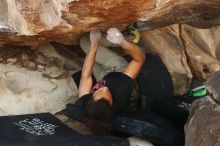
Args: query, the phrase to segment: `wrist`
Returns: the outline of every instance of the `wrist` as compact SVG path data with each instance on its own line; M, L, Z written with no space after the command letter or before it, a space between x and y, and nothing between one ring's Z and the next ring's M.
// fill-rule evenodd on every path
M120 44L121 47L126 46L128 42L124 39Z
M98 47L98 42L92 42L91 45L91 47Z

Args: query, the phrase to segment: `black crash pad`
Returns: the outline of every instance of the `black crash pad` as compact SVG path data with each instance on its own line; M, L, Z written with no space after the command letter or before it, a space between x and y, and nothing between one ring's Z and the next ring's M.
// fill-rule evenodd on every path
M145 139L158 146L183 146L184 144L184 135L183 131L180 131L173 127L171 123L166 119L154 113L149 113L135 112L137 113L132 113L119 116L113 120L112 127L115 131L131 135L137 136L137 137Z
M47 113L43 113L39 114L24 115L14 116L6 116L0 117L0 145L3 146L49 146L47 145L56 146L85 146L89 145L96 146L127 146L129 145L127 140L122 139L110 136L105 136L85 135L81 135L77 132L70 128L64 124L51 114Z

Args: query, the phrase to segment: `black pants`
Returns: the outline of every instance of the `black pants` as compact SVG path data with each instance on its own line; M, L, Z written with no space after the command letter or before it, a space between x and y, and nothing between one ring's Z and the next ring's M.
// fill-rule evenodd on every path
M184 108L183 108L182 104L184 103L188 103L189 100L186 98L182 100L180 100L174 97L174 90L171 76L166 67L158 56L153 54L148 54L139 75L137 78L138 86L139 84L140 95L140 99L141 111L147 112L151 112L152 111L168 119L175 125L179 127L183 127L187 119L189 114L188 109Z

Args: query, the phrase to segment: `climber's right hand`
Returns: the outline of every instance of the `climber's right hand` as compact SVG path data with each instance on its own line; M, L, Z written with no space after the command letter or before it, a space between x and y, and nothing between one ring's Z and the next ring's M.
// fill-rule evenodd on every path
M120 31L116 28L110 28L107 33L107 40L114 44L120 45L120 43L121 45L124 40L124 37Z

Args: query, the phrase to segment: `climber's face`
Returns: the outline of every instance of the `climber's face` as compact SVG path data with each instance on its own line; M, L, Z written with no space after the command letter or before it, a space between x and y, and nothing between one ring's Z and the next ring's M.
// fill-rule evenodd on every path
M105 87L100 88L94 92L92 97L94 101L97 101L103 99L107 100L110 104L111 106L112 104L112 96L110 90L109 91L108 87L104 86Z

